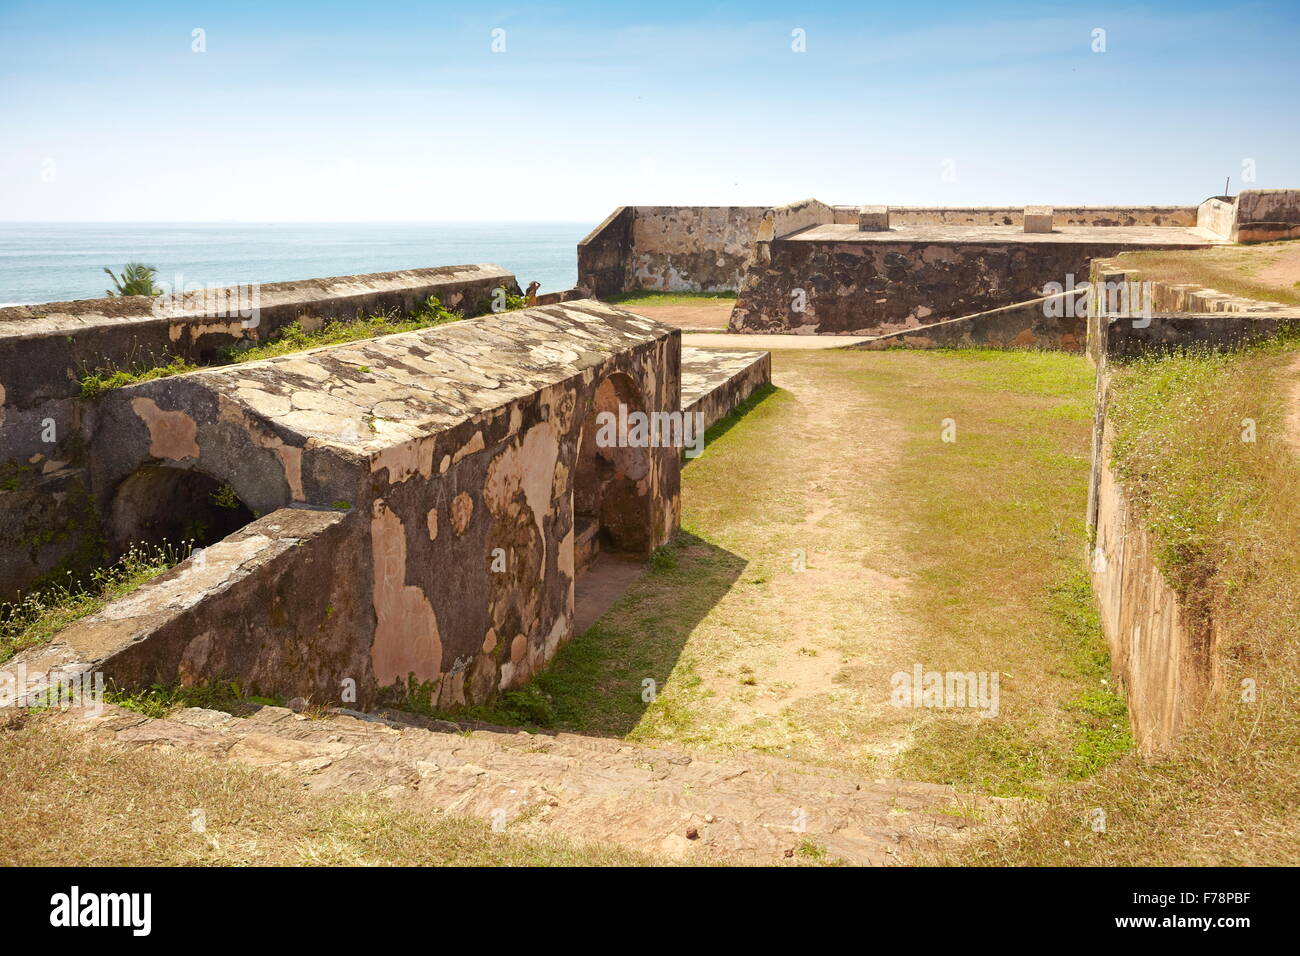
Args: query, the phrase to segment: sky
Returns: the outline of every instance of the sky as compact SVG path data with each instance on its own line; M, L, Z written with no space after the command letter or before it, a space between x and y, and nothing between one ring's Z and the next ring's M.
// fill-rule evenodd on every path
M120 3L0 0L0 221L289 221L598 220L622 204L774 205L811 196L836 205L1194 204L1225 189L1300 186L1300 3L955 3L675 2L546 4L331 2Z

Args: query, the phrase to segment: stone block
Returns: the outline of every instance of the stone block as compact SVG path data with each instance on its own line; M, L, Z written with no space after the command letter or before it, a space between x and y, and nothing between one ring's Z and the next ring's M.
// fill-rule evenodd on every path
M1026 206L1024 210L1024 233L1049 233L1053 231L1053 207L1047 206Z
M859 208L858 215L858 225L859 231L886 231L890 230L889 213L889 207L884 205L864 205Z

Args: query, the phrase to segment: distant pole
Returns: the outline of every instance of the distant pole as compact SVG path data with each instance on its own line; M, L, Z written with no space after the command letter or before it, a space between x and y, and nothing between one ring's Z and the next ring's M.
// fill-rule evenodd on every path
M1229 188L1230 176L1225 178L1225 187L1223 195L1230 195Z

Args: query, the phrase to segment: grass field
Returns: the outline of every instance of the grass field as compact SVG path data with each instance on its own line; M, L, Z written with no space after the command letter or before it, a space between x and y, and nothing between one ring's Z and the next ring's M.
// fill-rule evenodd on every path
M690 306L734 304L738 294L733 291L701 292L667 292L634 291L617 294L606 300L612 304L650 306Z
M1137 362L1117 374L1108 418L1116 428L1114 465L1141 520L1152 531L1162 572L1192 612L1206 614L1214 626L1219 681L1203 725L1186 734L1175 750L1148 764L1129 754L1084 783L1052 793L1016 831L948 861L1001 865L1300 865L1300 593L1300 470L1295 415L1300 394L1300 347L1279 342L1238 353L1192 352ZM1087 825L1099 808L1106 814L1104 832Z
M684 532L640 582L589 632L574 640L535 683L552 697L560 726L579 731L785 755L858 774L929 780L1001 795L1037 795L1049 782L1084 777L1130 747L1124 704L1107 685L1108 667L1086 583L1081 577L1093 375L1083 358L1058 353L777 351L773 377L780 387L684 470ZM995 719L964 711L891 707L891 676L917 664L927 670L999 673L1001 706ZM657 698L647 706L640 697L645 678L656 681ZM954 441L944 441L945 419L952 425Z

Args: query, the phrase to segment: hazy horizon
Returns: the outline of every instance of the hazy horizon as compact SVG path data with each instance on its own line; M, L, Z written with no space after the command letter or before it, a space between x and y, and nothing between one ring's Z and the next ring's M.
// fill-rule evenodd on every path
M9 222L598 222L619 205L779 205L811 196L832 203L910 205L1191 205L1229 188L1300 186L1300 124L1294 123L1296 5L1191 2L1101 3L1082 10L1011 1L977 9L950 2L870 9L847 3L660 3L639 10L586 3L496 9L404 2L369 5L229 3L221 7L13 0L0 9L0 119L8 139L0 155L0 208Z

